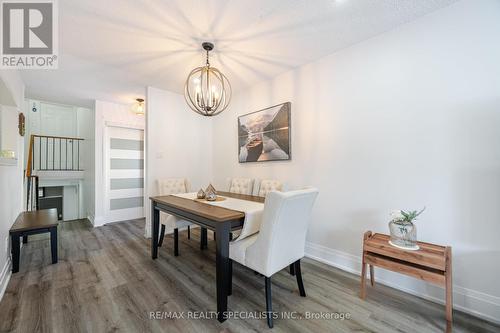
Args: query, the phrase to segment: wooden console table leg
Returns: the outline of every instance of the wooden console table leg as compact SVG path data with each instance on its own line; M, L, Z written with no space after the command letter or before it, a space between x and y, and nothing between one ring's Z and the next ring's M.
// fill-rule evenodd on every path
M370 271L370 279L371 285L373 288L374 284L374 269L373 265L369 265Z
M450 324L452 321L453 296L452 285L452 266L451 247L446 247L446 270L445 274L446 294L446 319Z
M368 231L364 233L363 241L362 262L361 281L361 285L360 298L365 299L366 293L366 275L365 248L365 242L371 237L372 233L371 231ZM373 274L372 272L373 268L370 264L370 277L372 281L372 286L373 284Z
M364 258L364 252L363 254L362 264L361 279L361 288L360 297L361 299L365 299L366 293L366 280L365 282L366 276L366 264Z

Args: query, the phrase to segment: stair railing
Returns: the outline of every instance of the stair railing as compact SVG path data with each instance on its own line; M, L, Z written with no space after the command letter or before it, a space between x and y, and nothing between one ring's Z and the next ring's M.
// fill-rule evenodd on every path
M80 160L81 143L84 139L80 138L55 136L38 135L31 135L29 144L28 157L26 168L26 177L30 177L35 170L44 171L82 171Z
M38 176L34 176L32 175L26 177L27 181L27 185L26 208L27 211L31 211L38 210L39 208L39 194L38 196L39 188L39 180Z

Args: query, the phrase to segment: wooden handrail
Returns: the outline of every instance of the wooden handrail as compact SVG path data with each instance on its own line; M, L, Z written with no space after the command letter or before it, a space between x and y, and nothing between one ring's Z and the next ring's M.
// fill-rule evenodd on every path
M47 138L58 139L75 140L77 140L82 141L86 139L81 138L68 137L56 136L38 135L36 135L36 134L34 135L30 135L33 137Z
M32 166L33 160L32 162L33 153L34 135L31 135L30 138L29 148L27 165L26 168L26 177L30 177L32 172Z

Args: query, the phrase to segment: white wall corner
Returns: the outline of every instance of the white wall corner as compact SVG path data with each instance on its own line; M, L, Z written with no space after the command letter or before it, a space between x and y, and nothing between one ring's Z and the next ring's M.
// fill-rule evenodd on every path
M94 227L99 227L104 225L105 224L105 220L104 217L100 216L94 216L92 220L91 221ZM90 221L90 218L89 219Z
M12 271L11 262L10 255L0 273L0 301L2 300L6 290L8 284L12 275Z
M500 297L498 297L455 285L453 287L453 308L495 323L500 323ZM377 268L375 268L375 280L376 282L431 301L444 305L444 289L440 287L430 284L393 272ZM351 254L310 242L306 242L306 257L354 274L360 276L361 268L361 258ZM417 287L415 289L407 286L413 284ZM424 285L424 288L418 288L419 285Z

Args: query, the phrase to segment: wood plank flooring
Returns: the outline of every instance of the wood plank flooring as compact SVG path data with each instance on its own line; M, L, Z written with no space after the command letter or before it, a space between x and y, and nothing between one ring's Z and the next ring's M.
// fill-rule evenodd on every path
M359 277L308 259L303 260L302 269L307 298L299 297L295 278L285 270L273 276L273 307L279 314L290 310L296 316L305 315L307 311L317 313L341 312L350 314L350 319L338 320L317 319L311 320L276 319L272 330L268 330L265 319L230 319L221 324L215 319L170 318L150 319L150 312L178 312L201 311L208 317L207 311L215 311L215 243L210 240L208 250L200 251L197 231L193 230L191 240L187 240L186 232L180 232L180 257L173 257L173 238L167 235L156 262L150 259L149 241L143 237L144 220L133 220L93 229L88 221L63 222L59 227L59 264L51 265L50 245L48 235L32 236L22 249L20 271L12 276L0 306L0 332L191 332L380 332L446 332L444 307L381 285L374 289L370 288L366 301L359 300ZM229 300L229 309L250 316L265 310L264 279L245 268L234 264L233 293ZM500 327L465 314L455 311L453 332L500 332Z

